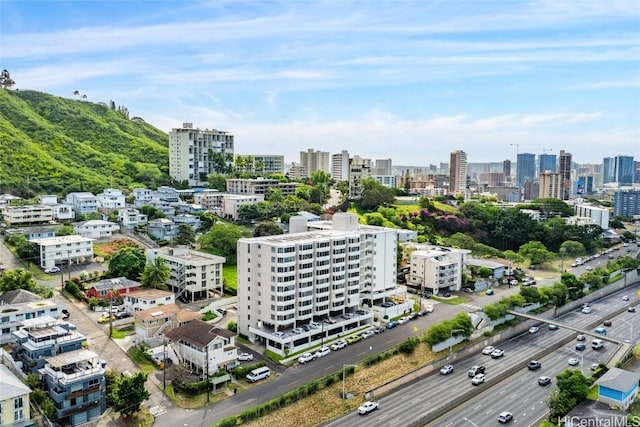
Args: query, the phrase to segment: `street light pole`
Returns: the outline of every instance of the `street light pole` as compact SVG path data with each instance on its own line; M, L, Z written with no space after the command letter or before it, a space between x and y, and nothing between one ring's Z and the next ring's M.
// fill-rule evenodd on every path
M465 329L452 329L450 332L450 340L449 351L449 355L453 354L452 353L452 351L453 341L452 343L453 333L456 332L465 332Z
M345 369L347 367L358 367L355 365L347 364L343 364L342 377L342 399L346 399L345 388L345 378L346 374Z

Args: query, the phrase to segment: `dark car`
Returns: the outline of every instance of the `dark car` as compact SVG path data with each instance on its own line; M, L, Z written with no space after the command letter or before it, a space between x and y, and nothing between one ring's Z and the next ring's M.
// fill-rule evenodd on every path
M468 371L468 375L469 377L473 377L476 375L485 373L485 367L480 365L474 365L476 366L472 366Z
M395 328L399 323L396 321L389 321L391 322L387 323L386 328L389 329Z
M448 298L452 296L453 295L449 292L446 292L441 295L445 298Z
M418 313L420 316L424 316L428 315L429 311L425 310L427 309L423 309L418 312Z
M419 316L420 318L420 314L417 312L413 313L411 316L411 320L416 320Z
M395 306L395 303L390 301L388 301L381 304L381 307L388 308Z
M636 308L634 307L630 307L626 310L631 313L635 313L636 312Z
M586 349L586 345L583 343L578 343L577 345L576 343L575 349L578 351L584 351Z
M62 309L62 311L61 311L63 316L61 317L64 319L68 319L70 316L70 312L66 309Z
M384 333L386 329L384 326L380 326L374 329L374 333L378 334L380 333Z
M129 313L125 312L120 312L115 315L117 319L120 319L129 318L133 316Z
M541 376L538 380L538 384L541 386L546 386L550 384L551 382L551 378L547 376Z
M609 319L608 319L604 321L603 324L605 326L612 326L612 321Z
M540 362L536 360L533 360L528 363L528 369L531 370L536 370L540 368L541 368L541 362Z

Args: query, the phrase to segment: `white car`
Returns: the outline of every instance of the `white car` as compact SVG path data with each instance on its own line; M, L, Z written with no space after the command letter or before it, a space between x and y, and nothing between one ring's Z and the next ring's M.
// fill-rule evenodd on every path
M558 326L554 324L549 324L548 326L549 330L557 330L558 328Z
M444 365L440 370L440 374L445 375L447 375L453 372L454 371L454 367L451 365Z
M368 413L376 410L379 409L379 404L378 402L366 401L358 408L358 413L362 415L368 414Z
M472 378L471 383L474 385L478 385L485 382L486 377L485 374L477 374Z
M328 355L331 351L329 347L323 346L315 353L314 357L317 358L319 358Z
M571 366L575 366L579 364L579 360L576 358L570 358L568 362L569 365Z
M362 338L365 339L366 339L374 335L376 333L372 330L368 330L361 333Z
M330 346L331 350L335 351L346 347L348 345L346 341L347 340L341 339L337 341Z
M591 313L591 307L585 307L583 308L582 308L581 312L585 314L587 314Z
M54 273L58 273L61 271L59 267L55 266L53 266L44 270L45 273L50 274Z
M539 331L539 327L535 326L533 326L529 328L529 333L537 333Z
M409 316L404 316L406 317L403 317L398 320L398 324L405 324L409 322L410 318Z
M627 296L623 296L622 299L624 301L629 301L629 297Z
M315 356L311 353L308 352L303 354L298 358L298 362L302 364L305 364L309 362L314 360Z
M247 353L240 353L237 357L238 361L252 361L254 358L253 354Z
M576 340L579 341L585 341L586 339L585 335L581 334L579 334L578 336L577 334Z
M495 350L491 353L491 357L494 358L499 358L503 356L504 356L504 351L500 349L493 349Z
M487 346L482 350L482 354L486 355L490 355L495 349L495 347L491 346Z
M304 329L300 327L297 327L295 328L291 331L295 334L303 333L304 331Z
M586 270L589 271L593 270L593 267L592 266L588 266L587 265Z
M432 313L434 311L434 307L431 305L427 305L424 310L428 313Z

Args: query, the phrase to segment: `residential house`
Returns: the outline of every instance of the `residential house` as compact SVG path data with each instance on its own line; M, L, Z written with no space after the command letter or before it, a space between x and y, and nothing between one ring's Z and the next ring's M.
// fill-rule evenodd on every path
M53 219L56 221L63 221L61 222L71 221L75 219L75 212L73 206L69 204L58 203L57 196L53 195L42 195L37 197L41 205L48 205L52 207L53 211Z
M59 264L65 264L69 263L78 264L93 261L93 239L75 235L61 236L28 240L39 246L40 258L40 265L44 270Z
M157 256L164 259L171 270L171 275L167 284L172 291L181 295L178 297L183 297L193 302L197 299L208 298L210 291L223 295L223 285L222 274L225 258L184 248L162 247L147 250L146 254L149 261L153 262Z
M139 290L142 285L139 282L131 280L125 277L119 277L117 278L104 279L95 283L86 289L86 295L90 298L94 297L100 299L108 299L114 297L123 296L129 293Z
M175 304L175 295L173 292L165 291L158 289L141 289L136 291L130 292L124 295L123 299L126 312L131 313L169 304Z
M72 351L46 358L44 367L39 371L47 386L49 395L55 404L57 422L77 426L96 419L106 411L106 390L105 369L95 352L84 349Z
M54 226L32 226L34 227L20 228L14 228L6 230L5 233L6 236L19 235L23 235L29 240L42 238L55 237L56 235L56 230Z
M196 232L200 227L200 217L189 214L182 214L180 215L176 215L172 217L172 221L178 225L183 224L189 225Z
M0 194L0 206L2 205L6 205L14 201L21 200L23 198L6 193L2 193L4 194Z
M53 219L53 208L49 205L29 205L19 206L1 205L0 210L4 221L9 227L22 224L39 224L50 223Z
M133 315L135 319L135 329L136 333L143 341L147 341L174 328L195 320L201 319L202 315L200 313L189 310L182 309L175 304L169 304L157 307L153 307L145 310L135 312Z
M147 224L148 220L148 216L144 214L141 214L139 210L132 208L127 208L118 210L118 220L121 225L125 228L130 230L135 228L138 225Z
M0 297L0 344L4 344L14 339L12 333L20 328L25 320L46 316L56 319L60 318L62 315L63 306L56 303L51 299L44 299L38 295L25 290L20 289L4 292Z
M153 195L153 198L157 200L169 203L173 205L177 205L180 201L179 192L175 189L171 187L167 186L159 186Z
M177 204L172 204L168 202L154 199L145 205L152 207L160 212L167 217L173 217L176 213L176 208Z
M638 373L614 367L610 369L601 377L595 382L598 387L598 401L620 408L625 411L636 401L638 394L638 386L640 378L640 374Z
M88 220L90 221L85 221L74 223L74 232L78 235L93 239L100 239L112 237L114 232L118 232L119 228L118 224L112 222L101 220Z
M135 188L132 192L134 199L134 205L138 208L142 207L149 204L153 199L153 190L144 188Z
M4 365L0 365L0 400L0 426L21 427L31 427L37 425L31 420L30 403L29 396L32 390L27 386Z
M80 349L86 338L76 330L75 325L49 316L42 316L32 319L24 320L20 328L12 333L15 340L12 344L13 352L13 359L23 362L23 372L28 373L35 372L44 367L45 358Z
M228 371L237 365L237 350L234 339L236 334L228 330L218 328L201 320L194 320L188 323L172 329L165 334L181 364L185 366L191 371L200 372L205 380L207 375L212 375L221 370Z
M107 188L103 192L96 195L97 202L99 207L107 209L118 209L125 208L126 204L125 197L124 193L120 190L111 188Z
M87 192L73 192L66 195L66 203L72 205L77 216L98 212L98 201L95 195L91 193Z
M166 218L160 218L149 221L147 225L147 232L151 235L157 239L161 240L165 240L169 241L174 239L177 235L179 230L179 225L175 223L171 220Z

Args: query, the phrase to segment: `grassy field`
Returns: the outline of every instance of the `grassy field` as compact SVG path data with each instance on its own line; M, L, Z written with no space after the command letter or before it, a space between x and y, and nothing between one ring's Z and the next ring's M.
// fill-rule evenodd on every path
M131 347L127 352L131 358L140 368L144 372L150 374L152 373L157 369L153 363L149 358L147 354L135 347Z
M224 287L227 289L232 289L237 291L237 266L233 265L225 264L223 270L223 275Z

